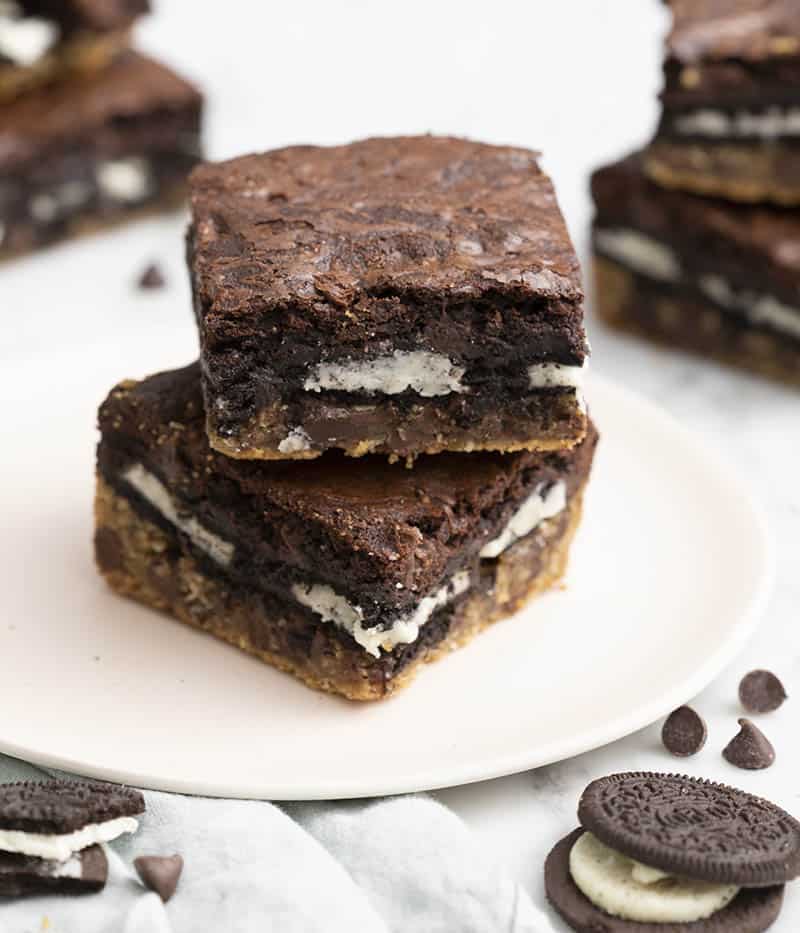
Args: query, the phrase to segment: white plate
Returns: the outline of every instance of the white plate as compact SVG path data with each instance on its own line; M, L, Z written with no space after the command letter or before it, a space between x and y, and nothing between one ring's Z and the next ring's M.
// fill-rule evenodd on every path
M758 619L771 583L771 559L762 523L745 490L688 433L658 409L614 385L594 378L589 396L602 436L582 529L576 541L566 588L544 597L450 657L427 668L407 691L385 703L359 705L317 693L201 633L110 594L94 571L90 544L95 410L111 383L183 360L166 344L124 342L124 347L86 347L83 356L6 365L0 375L0 398L25 401L4 406L0 546L0 658L1 751L36 762L152 788L216 795L286 799L332 798L414 791L486 779L560 760L621 737L653 721L701 690L736 654Z

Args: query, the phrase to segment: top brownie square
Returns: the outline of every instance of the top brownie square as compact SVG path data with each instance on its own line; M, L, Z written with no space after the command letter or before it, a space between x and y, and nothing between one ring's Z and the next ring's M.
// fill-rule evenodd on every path
M667 40L662 117L655 140L645 156L645 169L653 180L664 186L732 200L751 202L769 201L783 205L800 204L800 165L798 139L800 120L800 5L794 0L669 0L674 22Z
M746 108L756 112L785 106L800 101L800 6L793 0L669 0L674 22L666 44L664 101L667 123L661 130L686 137L759 137L766 127L771 137L782 136L778 112L773 113L769 125L754 118L733 120L726 124L723 118L734 108ZM698 108L719 108L715 115L709 115L708 109L698 112Z
M553 449L575 445L585 434L587 422L578 385L587 353L578 263L549 180L530 151L429 136L367 140L338 148L294 147L198 167L191 179L193 216L188 245L195 309L201 336L204 388L211 445L230 456L249 458L312 457L331 447L356 456L372 451L410 458L424 451L491 449Z

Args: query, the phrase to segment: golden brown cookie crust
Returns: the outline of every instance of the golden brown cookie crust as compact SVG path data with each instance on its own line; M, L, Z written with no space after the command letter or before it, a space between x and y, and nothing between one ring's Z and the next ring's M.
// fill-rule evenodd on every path
M384 698L409 684L423 664L433 661L464 645L485 628L516 611L529 599L553 587L565 573L570 545L581 519L582 490L575 494L562 515L542 523L539 528L510 547L495 561L493 587L468 594L455 609L455 618L444 641L420 652L398 675L387 678L381 661L341 637L330 622L318 625L308 650L302 650L288 632L294 622L291 608L284 604L279 617L268 617L258 594L247 595L204 573L192 557L177 552L164 531L136 513L129 503L98 476L95 506L96 536L105 536L105 548L98 548L100 571L115 592L167 613L182 622L208 632L318 690L339 694L353 700L374 700Z

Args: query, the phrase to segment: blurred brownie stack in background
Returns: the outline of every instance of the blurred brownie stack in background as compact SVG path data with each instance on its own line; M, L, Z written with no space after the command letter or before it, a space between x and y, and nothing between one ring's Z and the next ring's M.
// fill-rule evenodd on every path
M674 23L667 40L662 117L654 140L646 149L593 174L592 191L596 207L593 238L598 312L610 325L794 384L800 384L800 5L794 0L669 0Z
M188 258L201 346L200 364L114 387L100 411L95 538L98 567L114 589L231 643L314 687L358 700L381 699L407 684L423 664L448 653L562 578L598 439L585 407L581 385L588 353L578 263L549 180L530 150L425 136L366 140L339 147L298 146L202 166L193 172Z
M200 156L201 95L198 90L162 65L133 51L130 44L132 24L148 9L148 0L0 0L0 258L25 252L85 230L117 222L150 209L172 206L184 196L186 175Z

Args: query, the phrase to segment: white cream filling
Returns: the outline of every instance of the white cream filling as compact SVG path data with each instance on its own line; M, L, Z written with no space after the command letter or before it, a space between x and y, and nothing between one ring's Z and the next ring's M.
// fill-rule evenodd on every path
M757 325L763 325L800 339L800 305L796 307L789 306L769 295L762 295L749 291L734 291L722 277L711 275L700 277L699 283L700 289L709 297L724 308L742 313L748 320Z
M784 137L800 137L800 107L784 108L775 106L760 112L738 111L732 114L713 109L701 109L676 117L673 124L676 132L681 135L702 136L718 139L720 138L755 137L766 140L774 140Z
M95 844L110 841L125 833L134 833L138 827L138 821L131 817L121 817L112 820L88 825L74 832L65 834L43 834L9 830L0 830L0 851L15 853L63 862L67 860L76 852Z
M415 391L425 398L466 392L468 387L462 385L461 379L465 372L464 368L453 364L447 356L427 351L396 351L391 354L370 360L317 364L304 382L304 390L319 392L323 390L393 394L398 394L407 390Z
M326 584L314 583L295 583L291 590L296 600L311 609L325 621L331 622L350 633L356 642L377 658L381 648L389 652L395 645L410 643L417 639L420 629L435 611L466 591L470 584L469 571L460 571L435 593L422 598L411 613L394 621L388 628L364 627L364 611ZM230 565L235 551L234 546L206 528L193 516L181 512L167 489L160 480L139 462L126 469L121 477L168 521L183 532L195 546L202 550L223 567ZM560 480L543 493L541 485L521 505L500 535L484 546L480 553L481 558L494 558L531 531L542 521L559 513L566 505L566 487Z
M282 453L292 453L311 449L311 440L309 436L302 427L293 427L288 434L278 445L278 450Z
M129 484L168 521L187 535L194 545L206 553L219 564L226 566L232 561L235 547L204 527L195 517L180 513L170 493L157 477L145 469L141 464L137 463L129 467L123 474L123 479Z
M564 481L557 481L544 492L542 485L538 486L519 508L512 517L501 534L483 547L480 553L480 558L496 558L515 542L531 532L544 520L559 514L566 506L566 487Z
M50 873L51 877L58 878L80 878L82 875L82 862L79 855L73 855L66 860L58 863L52 867Z
M531 388L560 387L580 389L583 384L586 366L580 366L555 363L536 363L528 367L529 384Z
M605 255L624 264L637 272L658 280L673 282L679 280L682 274L680 261L675 253L670 247L636 231L623 228L611 229L596 229L594 236L596 247Z
M137 156L101 162L96 169L96 178L99 189L107 197L113 200L132 203L144 200L151 194L153 187L152 173L148 159Z
M73 180L58 185L49 190L38 193L31 198L28 206L31 216L36 220L42 223L49 223L68 212L82 206L89 201L93 193L93 189L91 185L83 181Z
M412 613L395 621L387 629L363 627L364 614L360 606L353 604L326 584L294 584L291 590L298 601L312 610L325 621L332 622L348 632L367 652L376 657L380 657L380 648L389 651L396 645L410 643L416 640L420 629L434 612L467 590L470 583L469 572L461 571L435 593L423 598Z
M800 338L800 302L797 307L784 304L772 296L748 291L735 291L722 276L706 275L699 278L696 285L704 294L724 309L737 312L755 325L768 327L779 332ZM633 270L651 278L676 283L684 279L679 259L671 248L640 234L623 230L598 230L595 234L595 241L599 251ZM648 244L645 249L638 248L644 243Z
M51 21L34 17L24 17L16 3L0 6L0 55L19 66L30 67L42 58L57 43L60 33L58 25Z
M739 887L699 881L673 876L641 864L606 846L591 833L585 832L578 839L570 852L569 861L570 874L577 887L595 906L615 917L641 923L689 923L708 918L728 905L738 893Z

